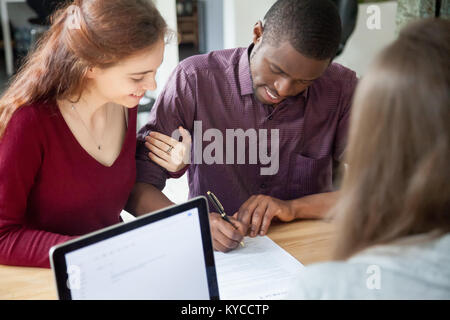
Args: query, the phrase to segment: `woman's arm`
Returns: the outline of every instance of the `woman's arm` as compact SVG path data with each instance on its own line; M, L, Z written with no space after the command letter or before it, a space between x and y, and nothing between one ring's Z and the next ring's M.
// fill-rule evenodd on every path
M12 117L4 134L0 141L0 264L41 267L50 267L49 258L49 249L55 245L69 240L73 237L40 230L36 230L28 226L26 213L27 209L27 201L34 182L39 172L43 155L43 149L41 143L43 137L40 133L38 116L35 109L29 107L18 109Z
M174 203L169 200L159 189L152 185L145 183L139 182L135 184L135 185L131 193L126 206L125 210L134 215L137 216L141 215L157 210L173 205Z

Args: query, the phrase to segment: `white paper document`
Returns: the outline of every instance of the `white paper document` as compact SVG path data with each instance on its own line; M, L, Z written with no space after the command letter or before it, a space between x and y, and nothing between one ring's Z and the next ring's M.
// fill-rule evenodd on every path
M285 299L292 284L292 281L296 273L304 267L300 262L266 236L259 236L254 238L246 237L244 239L245 247L240 246L234 250L227 253L218 252L214 252L215 261L220 298L222 300L264 300ZM137 219L126 211L122 211L121 216L125 223Z
M227 253L215 252L215 261L219 287L220 299L225 300L238 299L236 300L259 299L269 300L272 299L285 299L292 284L292 280L296 273L304 267L301 263L270 239L266 236L252 238L244 237L245 247L240 247Z

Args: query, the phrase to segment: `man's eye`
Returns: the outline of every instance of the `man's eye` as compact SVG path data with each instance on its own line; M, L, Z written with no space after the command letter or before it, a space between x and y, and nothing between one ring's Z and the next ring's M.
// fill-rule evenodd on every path
M272 66L270 66L270 70L274 73L277 74L281 74L281 71L277 69Z
M302 85L309 85L313 83L313 81L311 80L297 80L298 83Z
M137 78L131 78L131 80L133 80L135 82L139 82L143 80L143 78L135 79Z

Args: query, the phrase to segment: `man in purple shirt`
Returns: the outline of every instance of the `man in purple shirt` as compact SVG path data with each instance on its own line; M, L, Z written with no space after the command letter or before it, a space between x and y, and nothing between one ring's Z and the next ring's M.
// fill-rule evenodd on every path
M338 64L331 63L337 51L341 34L341 22L335 6L328 0L278 0L264 17L264 24L258 21L253 30L253 43L249 47L217 51L188 58L179 64L152 109L149 122L139 132L137 155L137 182L130 198L127 208L131 213L141 214L173 204L161 192L170 174L149 159L149 151L145 145L149 132L157 131L169 136L180 126L188 130L193 138L191 160L188 169L189 197L205 195L210 189L220 200L236 229L215 213L211 213L210 219L214 248L221 251L227 251L237 247L244 235L265 235L273 218L283 221L290 221L301 218L320 218L333 205L336 195L332 187L333 161L341 161L345 146L352 97L357 80L354 72ZM159 155L170 154L170 143L158 142Z

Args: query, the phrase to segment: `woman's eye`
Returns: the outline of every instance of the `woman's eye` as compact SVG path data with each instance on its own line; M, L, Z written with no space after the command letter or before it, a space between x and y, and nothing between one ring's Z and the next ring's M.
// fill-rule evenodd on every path
M135 82L139 82L143 80L143 78L135 79L137 78L131 78L131 80L133 80Z

